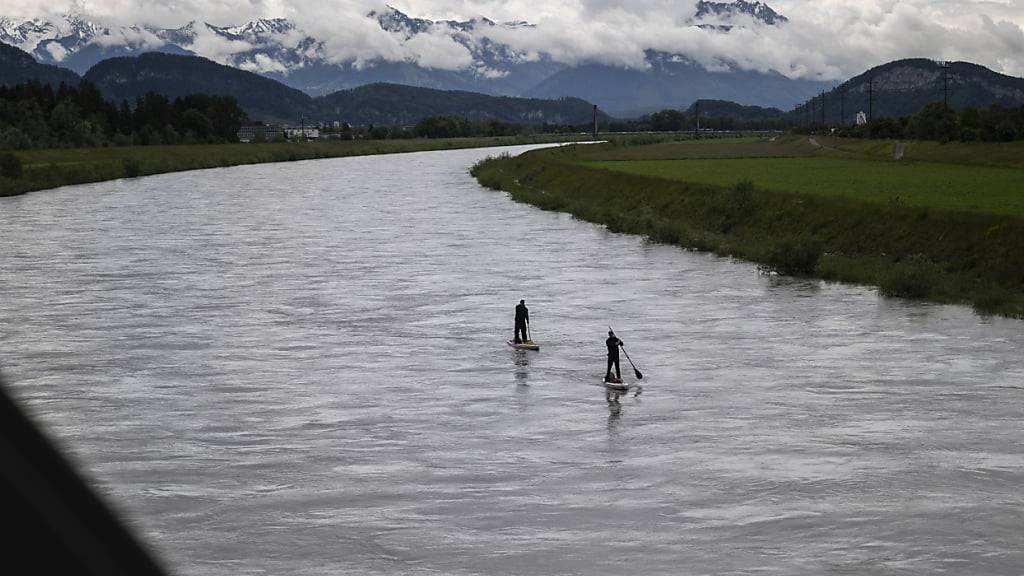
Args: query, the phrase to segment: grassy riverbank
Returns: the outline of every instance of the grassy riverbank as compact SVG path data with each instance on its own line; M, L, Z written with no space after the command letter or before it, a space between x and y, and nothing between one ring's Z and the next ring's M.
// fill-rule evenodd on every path
M879 286L883 294L974 305L981 312L1024 317L1024 174L1016 164L1021 156L992 144L957 145L956 150L910 143L903 161L892 161L893 144L789 137L772 140L664 143L645 146L598 145L531 152L520 157L491 159L474 167L473 172L484 185L510 192L515 199L607 225L611 230L644 235L650 239L752 260L778 272Z
M22 163L23 173L20 178L13 179L0 177L0 196L9 196L61 186L172 172L248 164L446 149L471 148L568 141L582 138L570 135L537 135L539 136L430 139L324 141L320 142L117 147L66 149L44 149L20 151L15 153Z

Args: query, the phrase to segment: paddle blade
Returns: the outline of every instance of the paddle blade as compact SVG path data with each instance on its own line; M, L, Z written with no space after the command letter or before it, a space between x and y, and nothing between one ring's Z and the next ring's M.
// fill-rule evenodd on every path
M638 380L642 380L643 379L643 375L638 369L634 368L635 374L635 376Z

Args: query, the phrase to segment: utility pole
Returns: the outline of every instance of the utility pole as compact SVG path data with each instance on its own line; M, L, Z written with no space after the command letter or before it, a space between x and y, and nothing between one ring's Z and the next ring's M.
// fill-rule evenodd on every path
M699 131L700 133L699 118L700 114L699 107L699 99L694 104L694 111L695 109L694 117L695 125L694 138L698 140L700 136Z
M846 95L845 88L841 87L840 92L840 99L841 107L840 114L840 120L839 124L841 128L845 126L845 101Z
M304 117L303 115L300 119L300 141L301 141L305 140L306 132L305 134L304 121Z
M944 61L942 64L943 78L944 108L949 109L948 99L949 91L949 82L950 78L949 73L950 69L950 65L948 61Z
M825 91L822 91L821 96L821 116L823 130L826 125L826 95Z
M598 136L598 107L595 103L593 106L593 138L596 140Z
M869 107L868 118L869 124L873 119L873 96L874 92L873 79L872 77L869 81L867 89L869 101Z

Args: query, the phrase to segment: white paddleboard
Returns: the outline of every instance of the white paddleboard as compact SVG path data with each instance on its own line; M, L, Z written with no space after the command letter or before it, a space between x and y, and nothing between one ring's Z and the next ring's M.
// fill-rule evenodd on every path
M507 344L512 347L516 349L522 350L526 350L539 351L540 346L532 341L528 341L523 343L515 343L514 340L507 340Z

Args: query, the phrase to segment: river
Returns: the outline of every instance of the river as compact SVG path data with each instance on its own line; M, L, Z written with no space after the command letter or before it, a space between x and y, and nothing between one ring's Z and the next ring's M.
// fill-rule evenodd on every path
M477 185L466 169L493 149L434 152L236 167L72 187L0 200L0 362L15 395L61 444L171 570L180 575L767 574L1020 574L1024 569L1024 322L976 317L969 308L885 299L869 288L760 275L753 264L666 247L512 201ZM644 376L642 394L608 399L602 385L607 326L612 324ZM513 306L525 297L539 354L510 350Z

